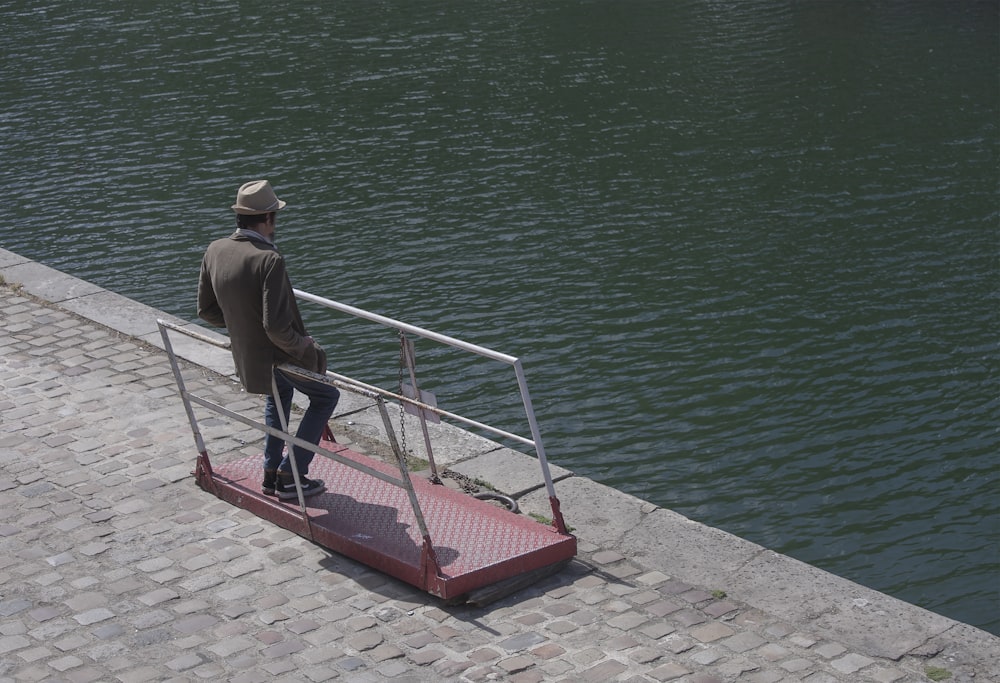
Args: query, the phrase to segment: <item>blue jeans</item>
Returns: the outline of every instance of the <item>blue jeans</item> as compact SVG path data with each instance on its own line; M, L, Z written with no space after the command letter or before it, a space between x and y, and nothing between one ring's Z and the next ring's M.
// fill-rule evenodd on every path
M297 437L314 444L318 444L330 417L331 417L339 399L340 393L335 387L329 385L284 374L279 370L275 370L275 377L286 423L288 422L294 390L298 390L309 398L309 404L296 433ZM287 457L283 455L284 440L268 433L265 438L264 459L264 469L291 473L291 464ZM315 453L295 445L292 450L294 454L297 470L300 476L306 475ZM278 430L282 429L276 403L273 396L267 395L264 418L267 425Z

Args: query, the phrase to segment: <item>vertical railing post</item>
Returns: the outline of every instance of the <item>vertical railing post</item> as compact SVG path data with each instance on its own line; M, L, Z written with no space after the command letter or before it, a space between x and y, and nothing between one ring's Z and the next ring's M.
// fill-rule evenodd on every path
M541 468L543 478L549 498L553 516L553 524L559 533L568 534L568 530L562 515L559 502L556 496L547 458L529 393L526 380L520 360L516 359L513 364L525 411L534 443L536 452Z
M415 349L412 341L400 329L399 334L403 359L408 369L415 400L422 402L422 396L417 381L415 363ZM433 454L427 422L426 412L422 407L417 410L431 475L429 480L436 484L441 484ZM399 393L403 393L401 386ZM401 416L401 420L406 418Z
M302 517L307 530L308 537L312 540L312 529L306 506L296 459L294 452L294 444L291 442L284 406L279 394L277 382L277 369L272 367L272 394L278 414L288 459L290 464Z
M196 462L195 473L196 480L204 489L215 491L214 481L210 462L205 444L197 422L180 368L165 326L161 320L157 320L158 327L185 410L193 435L198 455Z

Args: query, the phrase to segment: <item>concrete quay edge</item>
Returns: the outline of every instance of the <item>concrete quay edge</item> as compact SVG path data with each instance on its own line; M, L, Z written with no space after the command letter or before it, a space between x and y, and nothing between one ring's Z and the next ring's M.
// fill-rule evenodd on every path
M871 680L892 682L928 679L923 674L925 664L950 672L952 681L1000 681L1000 638L857 584L552 465L552 471L564 515L580 543L581 559L574 572L592 572L612 580L682 586L691 602L733 606L718 616L719 632L726 624L739 623L760 639L756 649L770 648L777 663L780 651L834 644L824 667L775 666L774 673L758 668L714 668L708 655L699 660L701 667L629 666L623 670L606 664L620 659L569 663L565 676L551 674L560 667L541 668L495 665L481 680L571 680L579 672L582 680L777 681ZM158 317L224 341L225 337L0 248L0 275L6 284L42 303L162 350L163 343L156 325ZM517 499L522 510L548 516L550 508L535 459L444 423L431 426L437 465L485 482ZM362 400L345 395L333 421L358 438L377 439L380 429L378 413ZM228 351L177 340L175 351L187 361L234 382L233 367ZM424 680L429 668L410 659L407 671L369 669L370 680ZM670 636L701 627L702 637L692 639L700 649L712 644L701 621L684 628L683 621ZM4 642L21 635L0 630L0 658L11 658ZM474 671L486 672L484 667L463 670L454 680L475 680ZM0 583L0 619L11 593ZM174 669L159 679L187 680ZM438 671L425 680L452 680ZM170 480L171 485L188 485L183 479ZM600 679L598 671L614 676Z

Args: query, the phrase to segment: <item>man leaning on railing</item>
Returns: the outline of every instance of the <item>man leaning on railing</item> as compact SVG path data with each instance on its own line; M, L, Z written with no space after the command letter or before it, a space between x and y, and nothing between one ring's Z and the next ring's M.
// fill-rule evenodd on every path
M329 385L289 375L275 369L276 364L289 363L320 374L326 373L326 353L306 331L285 266L285 261L275 245L276 215L287 204L278 198L267 179L245 183L238 189L236 203L231 207L237 217L237 230L229 236L212 242L203 256L198 289L198 316L213 325L227 328L237 373L247 393L267 394L264 417L267 426L283 431L288 422L294 389L308 396L309 404L295 436L313 444L318 443L339 399L339 391ZM269 433L265 439L262 492L284 499L297 498L289 456L283 453L284 440ZM314 452L295 445L292 450L303 493L306 497L320 493L326 488L321 480L306 477ZM272 378L277 389L279 401L272 394ZM279 402L284 414L283 423L278 408Z

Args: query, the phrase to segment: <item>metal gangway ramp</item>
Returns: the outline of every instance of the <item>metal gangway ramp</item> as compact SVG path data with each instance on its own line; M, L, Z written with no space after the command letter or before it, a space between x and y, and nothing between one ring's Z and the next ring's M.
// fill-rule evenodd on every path
M487 602L560 568L576 554L576 539L567 529L559 505L519 359L295 289L296 297L395 329L400 337L400 374L407 368L411 382L395 393L331 372L321 376L286 364L282 371L335 386L371 400L378 409L396 465L363 455L337 442L328 427L318 447L296 438L286 426L279 431L187 390L169 333L178 333L213 346L228 348L229 344L165 320L157 320L160 332L193 433L198 455L194 474L198 485L221 499L321 545L449 601ZM439 421L442 416L531 446L535 450L552 509L551 526L442 485L436 469L427 423ZM433 397L417 387L414 345L408 335L421 337L510 365L515 373L532 438L514 434L433 406ZM289 447L296 444L316 452L309 474L326 482L326 492L305 498L299 489L298 500L284 500L261 493L262 455L249 456L212 465L200 430L195 405L284 440ZM385 406L388 398L419 418L431 477L411 475ZM296 484L300 477L291 458Z

